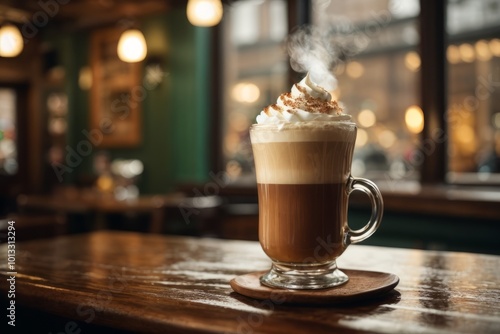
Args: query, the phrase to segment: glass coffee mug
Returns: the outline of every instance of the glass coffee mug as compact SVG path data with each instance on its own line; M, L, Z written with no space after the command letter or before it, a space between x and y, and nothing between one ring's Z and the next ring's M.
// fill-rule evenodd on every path
M350 244L361 242L373 234L381 223L383 209L383 201L377 186L369 180L351 177L351 167L357 129L355 123L348 121L337 122L308 122L273 125L257 124L251 127L250 134L257 176L259 209L259 241L264 251L272 260L272 269L261 277L261 283L267 286L294 289L318 289L336 286L348 281L348 276L337 268L336 260ZM367 193L372 205L371 218L365 226L358 230L352 230L347 223L348 197L355 189Z

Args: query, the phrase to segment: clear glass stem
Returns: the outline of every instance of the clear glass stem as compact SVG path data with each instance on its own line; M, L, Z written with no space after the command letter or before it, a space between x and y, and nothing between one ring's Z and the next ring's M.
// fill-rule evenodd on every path
M270 287L274 287L292 289L322 289L337 286L346 283L348 280L348 276L338 269L335 261L324 264L292 264L276 262L273 262L270 271L263 275L260 280L262 284Z

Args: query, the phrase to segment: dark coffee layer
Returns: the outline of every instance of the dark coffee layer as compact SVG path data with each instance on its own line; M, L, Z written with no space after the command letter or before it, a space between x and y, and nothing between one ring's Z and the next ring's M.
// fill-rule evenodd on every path
M263 249L270 258L277 261L292 263L299 263L324 262L331 261L338 257L345 249L344 240L344 232L346 228L347 214L347 191L344 183L315 184L264 184L258 183L259 205L259 239Z

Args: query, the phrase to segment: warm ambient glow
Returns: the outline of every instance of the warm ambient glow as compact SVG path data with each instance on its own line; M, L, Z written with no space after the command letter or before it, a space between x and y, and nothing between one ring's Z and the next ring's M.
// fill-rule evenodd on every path
M187 6L187 16L190 23L196 26L205 27L209 27L217 25L221 21L223 14L223 8L221 0L189 0Z
M496 38L489 41L489 47L492 54L497 57L500 57L500 39L496 39Z
M478 40L475 45L475 49L477 56L478 60L483 61L489 61L492 57L492 55L487 41L485 40Z
M447 59L450 64L456 64L460 62L460 53L458 47L455 45L449 45L447 49Z
M474 62L476 59L480 61L489 61L493 56L500 57L500 39L493 39L489 41L485 40L479 40L473 45L466 43L464 43L459 46L453 45L449 45L447 48L447 59L449 63L453 64L457 64L461 62L470 63Z
M147 48L144 36L140 30L134 29L124 31L119 39L117 51L119 57L122 61L132 63L141 61L145 59L147 52Z
M423 130L424 124L424 117L422 109L419 107L414 105L409 107L408 108L405 113L405 122L410 132L417 134L419 133Z
M96 181L96 186L99 190L103 192L107 192L112 191L114 184L113 180L110 176L106 176L105 175L98 177L98 179Z
M465 43L464 43L459 46L459 50L462 62L471 63L475 60L475 53L474 48L471 44Z
M361 77L364 73L364 67L361 63L354 61L350 62L349 62L346 67L346 74L350 77L356 79Z
M239 102L250 103L256 102L259 99L260 95L260 89L255 84L251 83L239 83L234 86L234 87L232 91L232 95L235 100Z
M84 90L88 90L91 88L93 79L92 76L92 72L90 67L89 66L85 66L80 69L79 74L79 81L78 79L80 89Z
M360 125L367 128L373 126L376 122L376 117L373 111L369 109L364 109L359 113L358 117L358 121Z
M407 53L405 57L405 64L407 68L413 72L419 71L421 63L420 57L418 53L414 51L411 51Z
M341 95L341 91L339 87L338 86L335 90L331 91L330 92L332 99L332 100L336 100L338 101L340 99Z
M361 147L367 144L368 140L368 134L365 130L361 129L358 129L357 131L357 135L355 145L357 147Z
M4 24L0 29L0 57L16 57L22 52L24 43L22 36L18 28L11 24Z
M394 145L397 139L395 133L390 130L385 129L387 130L384 130L378 134L378 139L381 146L387 149L388 149Z
M492 118L492 122L494 126L496 129L500 129L500 112L496 113L495 113Z
M475 137L474 133L474 129L468 124L462 124L457 127L457 132L459 135L457 136L457 140L461 142L463 144L468 144L473 142Z

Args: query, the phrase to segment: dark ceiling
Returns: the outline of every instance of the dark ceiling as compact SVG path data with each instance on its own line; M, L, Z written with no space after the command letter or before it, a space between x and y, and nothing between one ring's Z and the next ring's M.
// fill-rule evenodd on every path
M22 24L28 21L34 23L48 21L48 24L60 26L61 28L73 30L84 29L113 24L122 19L134 19L149 15L164 13L174 8L186 7L187 0L43 0L39 1L33 0L0 0L0 22L6 20Z

